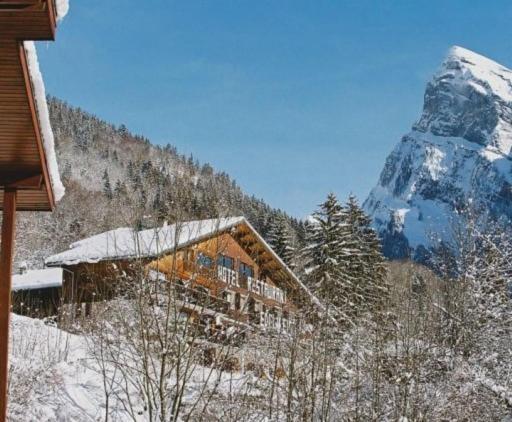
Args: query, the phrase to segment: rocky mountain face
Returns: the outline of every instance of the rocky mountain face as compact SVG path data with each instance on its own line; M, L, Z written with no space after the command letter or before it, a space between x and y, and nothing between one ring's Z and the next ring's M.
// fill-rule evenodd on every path
M479 225L494 221L509 223L512 218L512 71L497 63L462 47L452 47L437 73L426 87L422 115L389 155L377 185L364 203L364 207L374 220L375 227L381 235L385 255L391 258L411 257L419 261L427 261L433 250L456 243L457 230L467 223L466 216L478 214Z
M41 267L45 257L68 248L70 243L103 231L121 227L146 228L172 222L232 215L245 215L263 236L267 234L274 220L284 218L293 234L300 234L302 224L279 210L273 209L262 200L246 194L228 174L217 171L208 164L201 164L192 156L181 155L172 145L154 145L146 138L130 133L124 125L114 126L80 109L69 105L55 98L48 98L50 117L55 137L58 162L66 193L53 213L21 213L18 223L17 252L16 262L27 261L30 267Z

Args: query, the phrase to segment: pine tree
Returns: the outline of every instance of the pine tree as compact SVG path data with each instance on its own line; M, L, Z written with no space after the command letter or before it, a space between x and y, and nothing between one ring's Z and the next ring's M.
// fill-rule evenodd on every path
M332 192L327 199L313 215L306 228L306 245L303 251L304 269L309 286L317 296L335 314L337 319L346 320L350 317L352 306L351 292L354 280L350 274L348 261L352 252L351 235L348 225L343 222L343 208Z
M381 252L381 246L380 241L376 233L371 226L371 219L367 216L359 205L355 196L350 195L348 199L344 219L350 229L354 252L350 260L350 270L352 277L355 279L353 300L357 301L362 309L367 308L370 304L375 303L384 299L387 293L385 260Z
M126 195L127 191L126 190L126 186L124 182L122 182L118 179L115 186L114 193L116 197L120 197L124 195Z
M103 180L104 184L103 188L103 192L108 199L112 199L113 197L112 189L110 181L109 176L107 169L105 169L103 176Z
M294 240L289 226L284 216L282 215L278 215L272 219L267 237L269 243L272 248L288 267L292 269L295 267L294 263L295 253Z
M133 182L135 178L135 168L134 163L130 160L128 164L127 171L129 180Z

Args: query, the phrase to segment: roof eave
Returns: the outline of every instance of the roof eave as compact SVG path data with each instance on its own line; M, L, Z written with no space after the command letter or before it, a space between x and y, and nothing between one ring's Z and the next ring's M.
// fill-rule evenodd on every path
M33 125L39 154L44 186L47 193L48 203L48 209L45 211L53 211L55 207L55 197L50 178L47 160L42 138L42 134L35 99L30 72L29 70L26 51L22 42L19 42L19 55L25 82L25 88L29 105Z

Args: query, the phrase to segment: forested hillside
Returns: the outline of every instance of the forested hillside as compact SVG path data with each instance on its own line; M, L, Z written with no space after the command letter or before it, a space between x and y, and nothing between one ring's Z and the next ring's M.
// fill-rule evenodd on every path
M124 125L117 127L55 98L48 98L51 121L55 136L59 165L63 181L66 187L66 194L53 214L38 215L30 213L22 214L18 223L24 230L18 230L17 261L27 260L31 266L41 266L44 257L68 247L69 243L102 231L122 226L137 227L150 227L167 222L179 220L214 217L222 215L245 215L259 232L267 236L274 221L284 222L296 241L302 232L302 223L278 210L273 209L263 201L245 193L229 175L215 170L211 165L199 163L194 157L181 155L174 146L169 144L165 146L155 145L144 137L130 133Z

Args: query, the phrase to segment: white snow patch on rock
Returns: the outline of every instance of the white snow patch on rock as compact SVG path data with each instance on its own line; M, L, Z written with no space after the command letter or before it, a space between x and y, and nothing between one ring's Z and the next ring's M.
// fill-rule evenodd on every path
M462 68L457 69L444 65L440 72L445 75L450 73L454 78L453 83L458 82L462 84L466 84L471 83L474 88L478 84L478 90L483 93L496 95L507 101L512 101L512 74L510 70L498 63L490 59L472 51L459 46L454 46L449 50L445 64L455 60L459 63L462 63ZM475 83L474 79L478 80L479 83Z

